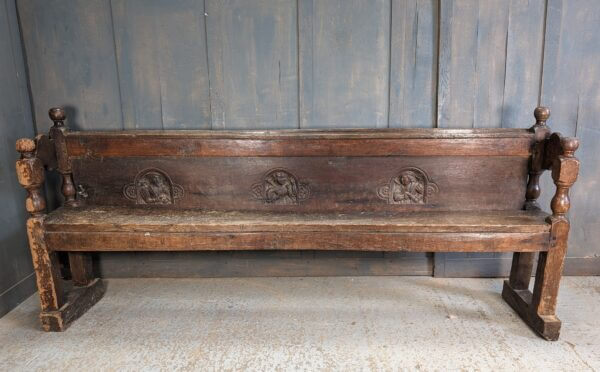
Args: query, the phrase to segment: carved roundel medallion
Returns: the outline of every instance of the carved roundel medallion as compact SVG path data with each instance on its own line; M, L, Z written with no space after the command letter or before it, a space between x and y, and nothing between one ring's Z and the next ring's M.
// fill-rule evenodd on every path
M430 180L427 174L421 169L413 167L401 169L397 176L391 178L387 184L381 186L377 189L377 193L380 198L387 201L388 204L401 204L405 205L418 204L426 204L432 195L438 192L438 186Z
M134 201L139 205L166 205L173 204L175 200L183 197L184 193L183 187L173 183L171 179L166 172L156 168L150 168L142 171L137 174L133 183L125 185L123 189L123 194L126 198Z
M310 194L309 184L300 182L292 173L284 169L278 168L268 171L264 176L261 182L252 185L251 190L253 197L266 203L286 205L292 204L297 204L301 201L306 200Z

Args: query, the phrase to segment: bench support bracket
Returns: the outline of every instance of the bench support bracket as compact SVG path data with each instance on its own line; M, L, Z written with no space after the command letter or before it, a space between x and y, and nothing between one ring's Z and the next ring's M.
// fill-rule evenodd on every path
M42 311L40 316L42 327L45 331L51 331L56 332L66 330L70 324L81 316L97 302L103 297L106 288L105 284L102 280L97 278L92 281L86 286L74 286L68 293L65 304L59 310Z

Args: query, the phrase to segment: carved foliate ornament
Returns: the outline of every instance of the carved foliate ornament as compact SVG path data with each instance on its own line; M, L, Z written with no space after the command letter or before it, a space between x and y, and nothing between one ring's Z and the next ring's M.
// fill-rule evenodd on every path
M438 186L430 180L427 174L421 169L414 167L409 167L401 170L397 176L392 177L388 183L379 187L377 191L378 196L389 204L401 204L405 205L418 204L426 204L432 195L438 192Z
M252 185L251 190L253 197L266 203L286 205L293 204L297 204L301 201L305 200L309 197L310 193L309 185L298 181L297 177L290 172L284 169L272 169L265 174L261 182Z
M137 174L133 183L125 185L123 189L123 194L127 199L134 200L137 205L166 205L173 204L175 200L183 197L184 193L183 187L173 183L167 173L159 169L151 168L142 171Z

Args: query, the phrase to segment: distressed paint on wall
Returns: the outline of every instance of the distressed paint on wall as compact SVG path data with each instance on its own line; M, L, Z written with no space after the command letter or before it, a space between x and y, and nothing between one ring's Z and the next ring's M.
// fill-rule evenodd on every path
M211 93L212 129L235 129L258 128L268 129L297 128L298 109L297 20L296 0L206 0L207 43Z
M123 123L112 24L111 5L109 0L62 1L56 0L44 1L18 1L18 9L28 66L29 79L34 107L34 114L37 131L41 133L46 132L51 125L47 112L50 107L64 106L70 119L70 127L74 129L123 129Z
M375 127L379 128L388 126L390 29L390 0L365 1L361 0L333 0L329 1L307 0L298 0L302 3L298 22L303 26L299 36L300 72L303 82L301 96L300 128L325 128ZM304 53L310 54L305 58Z
M389 127L419 128L436 126L437 78L438 31L439 4L437 0L393 0L391 6L391 40L389 106Z
M205 15L204 3L192 0L167 1L161 0L114 0L111 5L123 116L123 124L126 129L146 128L161 129L177 129L196 128L211 129L208 66L206 50Z

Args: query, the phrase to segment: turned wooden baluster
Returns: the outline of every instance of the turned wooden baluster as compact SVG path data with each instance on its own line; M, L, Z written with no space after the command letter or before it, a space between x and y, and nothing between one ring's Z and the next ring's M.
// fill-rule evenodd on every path
M54 123L49 132L51 137L55 143L56 154L59 173L62 175L62 184L61 191L65 199L65 206L77 206L76 193L76 189L73 181L71 168L67 153L65 135L68 129L65 127L64 122L66 119L66 114L63 108L51 108L49 111L50 118Z
M528 130L534 133L534 141L529 166L529 174L526 192L525 210L531 210L540 209L539 205L537 201L541 193L540 182L540 177L545 170L543 165L546 139L550 136L551 129L545 124L550 116L550 110L546 107L537 107L534 111L534 116L537 122ZM511 271L509 279L510 285L513 289L520 290L528 289L530 283L533 267L535 257L535 253L529 252L515 252L513 256Z
M579 142L577 138L562 137L558 134L553 134L560 142L560 147L563 153L555 159L552 164L552 177L556 186L556 192L551 202L551 208L553 213L552 217L549 217L550 222L557 220L567 220L566 215L570 207L569 190L576 180L578 175L579 167L579 160L573 156L579 146Z
M43 311L56 311L63 305L63 295L58 261L55 253L48 250L44 240L43 222L45 217L46 203L42 189L44 181L44 166L41 160L35 156L36 144L32 139L19 139L16 143L16 150L21 154L21 158L16 162L16 169L19 182L28 192L26 199L26 209L31 215L27 222L27 233L32 256L34 269L36 273L37 284ZM45 328L50 327L44 323Z
M533 146L531 159L530 160L528 184L527 183L525 209L540 209L537 200L541 193L540 182L540 176L544 173L543 162L545 142L550 135L551 129L546 125L546 121L550 118L550 110L546 107L537 107L534 111L536 122L529 130L534 133L535 142Z
M65 137L68 130L64 123L66 119L66 113L64 109L55 107L49 110L49 114L50 118L54 123L50 130L50 137L54 140L58 167L58 171L62 176L62 184L61 191L65 199L65 205L71 207L75 207L79 205L80 201L76 199L76 190L73 179L71 165L68 156ZM84 252L68 252L69 263L73 284L77 286L85 286L92 282L94 276L93 272L91 254Z

